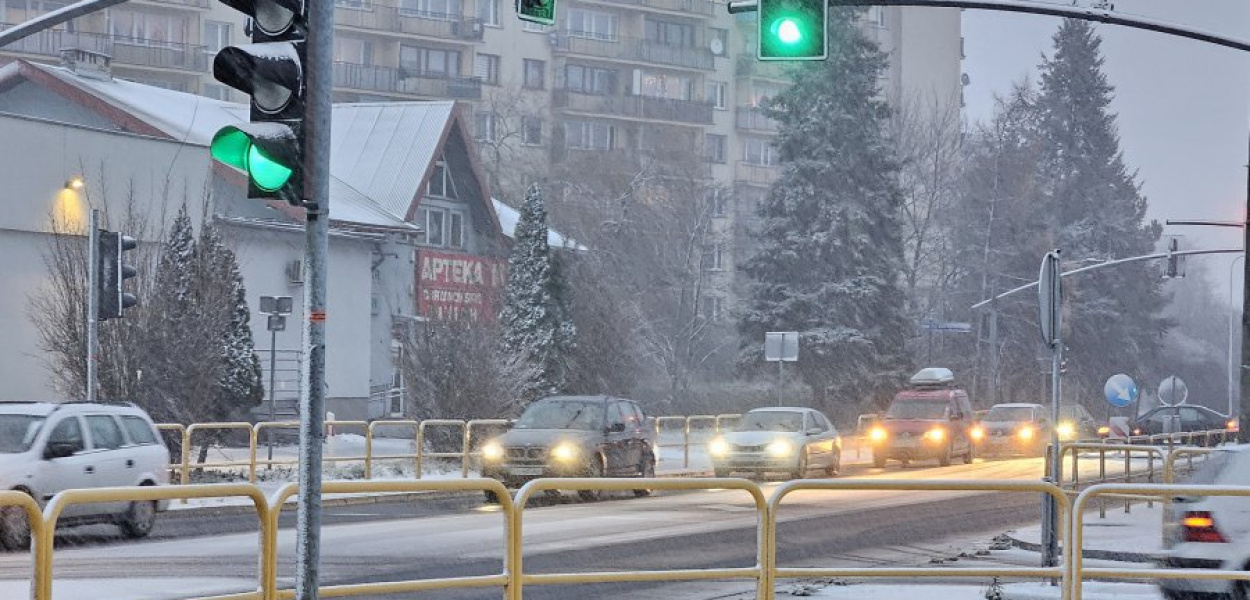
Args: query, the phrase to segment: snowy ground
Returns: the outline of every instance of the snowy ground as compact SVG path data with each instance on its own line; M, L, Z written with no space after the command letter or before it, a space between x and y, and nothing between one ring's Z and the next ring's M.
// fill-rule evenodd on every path
M878 584L824 585L818 584L799 584L778 590L777 597L798 596L822 599L845 600L896 600L900 598L921 598L925 600L985 600L992 597L990 586L961 584L941 585L884 585ZM1094 582L1084 585L1082 597L1089 600L1113 599L1118 600L1160 600L1162 597L1154 586L1146 584ZM1061 596L1061 588L1044 583L1008 583L1002 585L997 597L1003 600L1058 600Z
M1084 525L1085 549L1113 552L1129 549L1136 554L1154 555L1162 551L1162 505L1156 502L1152 509L1141 503L1133 503L1130 513L1125 514L1123 501L1108 498L1105 518L1100 518L1097 511L1086 513L1083 521ZM1029 544L1039 544L1041 537L1041 524L1009 533L1011 537Z

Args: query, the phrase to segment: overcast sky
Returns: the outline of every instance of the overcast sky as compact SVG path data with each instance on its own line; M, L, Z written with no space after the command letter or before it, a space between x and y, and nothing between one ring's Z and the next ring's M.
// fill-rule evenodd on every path
M1135 169L1150 205L1149 218L1239 220L1245 211L1250 109L1250 54L1172 36L1109 25L1099 25L1107 75L1116 92L1111 108L1117 113L1122 146L1129 169ZM1061 21L1057 18L967 9L963 14L966 59L963 67L972 82L965 89L968 119L983 120L992 115L994 94L1005 95L1012 83L1027 76L1037 83L1037 66L1051 51L1051 37ZM1250 0L1113 0L1117 12L1139 15L1250 40ZM1241 247L1240 230L1204 227L1165 227L1165 233L1185 234L1182 244L1191 248ZM1227 296L1228 259L1199 259L1209 264L1212 282Z

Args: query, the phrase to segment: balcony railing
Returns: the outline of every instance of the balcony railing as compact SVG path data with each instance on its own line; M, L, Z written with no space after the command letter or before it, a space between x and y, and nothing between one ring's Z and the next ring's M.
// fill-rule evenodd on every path
M786 81L790 81L794 78L790 74L791 66L778 62L759 61L753 55L753 50L751 55L740 55L735 65L735 76L740 77L754 77Z
M336 3L335 18L335 25L387 32L418 35L444 39L475 42L483 39L484 25L481 19L473 18L465 18L456 14L434 13L368 2L354 2L341 0Z
M778 122L766 116L761 108L752 106L738 106L736 109L736 124L737 128L747 130L769 132L777 132L779 128Z
M781 167L774 165L764 165L739 161L737 167L735 174L735 179L740 182L762 185L770 185L779 179L781 172Z
M712 104L642 96L603 96L579 93L567 90L556 89L553 98L553 106L580 112L669 121L694 124L713 124L713 113Z
M390 93L407 94L436 98L467 99L481 99L481 80L477 78L452 78L427 76L402 69L342 62L335 62L333 71L335 87Z
M74 48L110 55L114 66L127 67L136 66L190 71L201 73L208 71L209 57L206 46L160 42L152 40L116 37L97 33L73 32L61 30L45 30L5 46L3 51L54 57L59 57L61 49ZM0 29L9 28L10 24L0 24Z
M696 16L715 16L718 5L708 0L594 0L600 3L619 6L630 6L676 12Z
M619 38L612 40L594 39L571 34L567 32L551 33L554 49L559 52L625 61L662 64L694 69L709 70L713 69L713 55L709 49L701 47L674 46L637 38Z

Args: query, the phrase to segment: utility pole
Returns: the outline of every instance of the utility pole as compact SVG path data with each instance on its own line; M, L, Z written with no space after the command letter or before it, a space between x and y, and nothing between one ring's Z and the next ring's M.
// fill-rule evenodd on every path
M96 402L97 384L98 341L99 283L100 275L99 238L99 211L92 208L89 219L88 244L88 302L86 318L87 336L86 363L86 391L85 400L89 403Z
M1240 443L1250 442L1250 397L1250 372L1246 365L1247 359L1250 355L1250 258L1243 258L1243 266L1245 278L1243 282L1242 335L1242 343L1239 364L1241 386L1240 391L1240 409L1238 415L1229 415L1230 419L1237 419L1239 427L1238 435ZM1250 227L1250 212L1246 212L1246 224L1243 228L1243 252L1250 252ZM1247 211L1250 211L1250 164L1248 164L1247 177ZM1250 141L1248 141L1248 158L1250 158Z

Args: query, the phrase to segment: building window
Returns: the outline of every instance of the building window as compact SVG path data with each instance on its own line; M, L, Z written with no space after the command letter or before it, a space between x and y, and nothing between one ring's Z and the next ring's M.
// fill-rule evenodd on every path
M500 80L500 56L488 54L477 54L474 58L474 76L480 79L483 83L491 85L498 85Z
M545 89L545 62L540 60L528 59L523 59L523 84L526 89Z
M723 298L715 296L704 296L702 299L702 308L701 313L704 318L710 321L717 321L722 318L723 302Z
M542 144L543 128L543 119L535 117L523 117L522 122L522 144L527 145L535 146Z
M203 44L209 53L215 54L231 44L231 30L232 26L230 23L215 21L204 21L204 35Z
M744 149L744 162L748 164L766 166L774 166L780 163L775 146L769 140L758 138L745 138Z
M456 249L462 249L465 247L464 224L464 214L458 211L449 211L448 232L449 247Z
M867 13L867 20L870 25L879 28L883 28L886 26L885 15L885 11L883 6L870 6Z
M725 82L713 81L707 81L705 85L705 101L711 104L715 109L722 110L727 109L727 85Z
M690 48L695 46L695 36L694 27L690 24L652 19L648 18L645 23L646 41L667 45Z
M723 250L721 244L703 246L701 265L704 271L721 271L723 268Z
M439 207L419 207L417 214L416 224L425 230L417 236L417 242L422 245L438 247L447 247L457 249L463 249L466 245L465 225L465 212Z
M110 13L110 32L113 38L121 38L130 43L145 45L179 45L188 43L188 32L191 28L187 18L151 13L146 13L124 10L112 9Z
M642 96L688 101L693 98L693 78L677 75L644 71L640 76L639 89L635 93Z
M565 88L574 92L597 95L617 95L617 72L613 70L574 64L568 64L565 68Z
M463 14L460 0L400 0L400 15L415 16L428 19L450 21L460 19Z
M566 20L566 29L569 36L610 41L615 40L617 35L616 14L575 8L570 8L567 13Z
M705 136L704 151L704 156L707 162L722 164L727 162L727 135L707 133Z
M723 55L727 53L729 34L728 29L718 28L708 28L709 46L713 48L718 47L722 49L721 54ZM715 44L719 41L719 45Z
M476 17L482 21L485 25L495 27L500 26L500 0L476 0Z
M497 115L491 112L483 111L474 112L474 120L475 140L481 142L495 142L497 139Z
M400 50L400 69L405 72L402 76L410 77L415 76L435 78L455 78L461 75L460 67L461 55L460 51L415 46L401 45Z
M781 92L781 88L774 85L762 84L757 82L753 84L751 95L751 101L750 105L753 107L765 107L770 100Z
M339 62L366 65L372 64L373 60L372 53L372 43L364 40L341 36L334 36L334 61Z
M359 10L363 10L369 8L365 0L335 0L335 7Z
M607 123L592 121L569 121L564 124L565 134L565 144L567 148L576 149L611 150L615 147L615 129L613 125Z
M201 91L203 96L217 100L226 101L231 101L231 91L228 86L212 83L203 83Z
M712 217L721 218L728 216L729 208L729 196L723 189L716 187L705 189L705 201Z
M455 198L457 197L454 182L448 169L445 160L440 159L436 164L427 186L427 195Z

